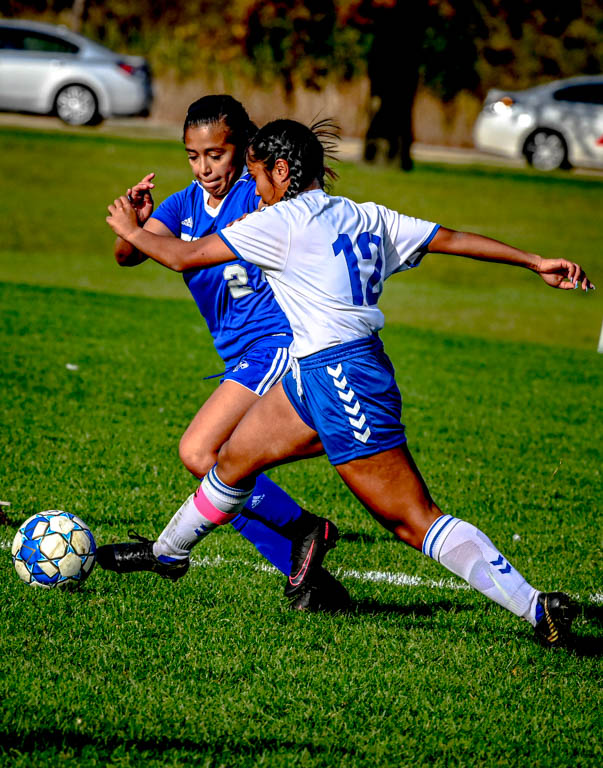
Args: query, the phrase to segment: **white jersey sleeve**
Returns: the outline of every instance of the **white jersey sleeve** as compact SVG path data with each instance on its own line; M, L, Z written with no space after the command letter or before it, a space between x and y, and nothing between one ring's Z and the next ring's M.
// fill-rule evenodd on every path
M275 209L267 208L249 214L243 219L235 222L218 233L231 250L240 258L258 266L267 273L277 274L283 271L286 264L290 245L290 228L286 217L275 215Z
M385 258L384 280L395 273L418 266L426 252L428 244L432 240L440 226L435 223L411 217L381 206L376 206L384 225L383 231L384 239L383 246Z

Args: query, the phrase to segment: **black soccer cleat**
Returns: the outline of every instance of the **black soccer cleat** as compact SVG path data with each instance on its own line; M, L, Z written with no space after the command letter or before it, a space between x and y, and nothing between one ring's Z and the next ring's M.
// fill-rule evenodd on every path
M300 592L305 583L309 582L313 574L320 570L325 556L329 550L335 547L339 536L338 528L329 520L305 513L307 521L304 529L292 540L291 561L291 571L285 591L287 597L291 597Z
M336 613L347 611L351 605L350 597L346 588L324 568L320 568L309 581L305 583L301 590L294 594L289 606L293 610L313 612L319 611Z
M188 558L171 563L163 563L156 558L153 552L154 541L138 535L133 531L129 531L129 535L138 541L100 546L96 551L96 562L104 569L120 573L128 573L140 571L149 571L157 574L162 577L175 581L185 575L191 565Z
M538 604L542 609L542 616L534 628L538 642L547 647L560 647L566 645L571 633L571 624L578 611L578 607L566 594L559 592L540 593L538 597Z

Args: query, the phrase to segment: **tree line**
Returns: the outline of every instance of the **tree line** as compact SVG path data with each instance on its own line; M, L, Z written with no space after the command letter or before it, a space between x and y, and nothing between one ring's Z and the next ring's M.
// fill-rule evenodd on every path
M349 80L368 74L374 110L366 138L365 156L370 162L385 145L388 160L410 169L411 108L419 84L428 87L446 103L462 90L469 90L482 99L489 87L522 88L542 81L580 74L601 73L603 60L603 5L597 0L476 0L181 0L0 0L1 15L35 17L65 23L111 48L146 55L157 75L172 74L184 80L201 71L229 70L233 76L247 77L260 84L281 83L290 97L298 86L319 90L330 80Z

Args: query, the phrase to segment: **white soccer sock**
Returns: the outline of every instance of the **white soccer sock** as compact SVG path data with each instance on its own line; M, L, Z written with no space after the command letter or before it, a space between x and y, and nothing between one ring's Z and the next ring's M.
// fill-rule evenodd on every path
M191 495L174 515L153 546L153 554L161 561L187 558L193 547L216 527L230 522L247 501L253 490L241 490L227 486L221 482L212 468L195 494Z
M536 621L537 598L539 594L496 548L487 536L473 525L450 515L442 515L430 527L424 539L422 547L423 553L438 561L453 573L467 581L471 586L516 615L528 620L534 626Z
M229 486L222 482L218 476L215 464L204 478L198 493L198 507L212 515L228 515L230 519L220 522L227 522L242 510L253 493L254 487L250 489L243 489Z

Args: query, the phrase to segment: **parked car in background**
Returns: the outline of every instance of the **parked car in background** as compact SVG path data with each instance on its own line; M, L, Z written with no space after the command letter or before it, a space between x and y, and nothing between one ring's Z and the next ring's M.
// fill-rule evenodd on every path
M144 58L118 54L64 27L35 22L0 19L0 110L58 115L63 121L72 125L88 125L97 123L110 116L148 116L152 103L152 91L150 69Z
M532 166L542 170L551 170L574 166L603 167L603 75L560 80L521 91L490 90L474 128L474 140L477 148L515 158L525 157Z

